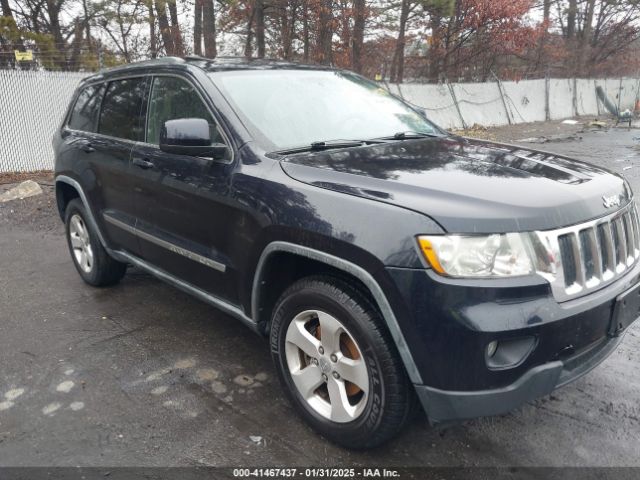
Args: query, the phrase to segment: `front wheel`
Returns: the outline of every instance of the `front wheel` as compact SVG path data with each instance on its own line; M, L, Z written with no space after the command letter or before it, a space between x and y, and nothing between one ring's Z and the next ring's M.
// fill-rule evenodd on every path
M308 423L331 441L350 448L361 449L375 447L387 441L398 433L409 418L415 394L379 313L367 296L343 281L329 277L310 277L297 282L283 294L274 310L271 329L271 352L281 381L292 403Z

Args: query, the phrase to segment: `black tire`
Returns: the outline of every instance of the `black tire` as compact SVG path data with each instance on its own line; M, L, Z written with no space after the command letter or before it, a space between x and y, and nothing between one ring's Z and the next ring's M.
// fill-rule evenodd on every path
M342 446L353 449L370 449L388 441L399 433L415 411L416 396L391 338L378 311L366 295L343 280L326 276L303 278L286 290L277 303L273 313L270 335L271 354L281 383L294 407L311 426L329 440ZM287 330L294 318L303 311L316 309L334 316L349 332L361 353L367 369L370 389L364 408L355 420L344 423L335 422L319 414L305 399L294 384L287 361L285 350Z
M84 281L93 286L99 287L115 285L122 279L126 272L127 265L112 258L103 247L96 232L88 218L83 202L78 198L70 201L65 210L65 229L67 242L72 260L76 269ZM81 218L83 226L88 231L88 239L93 255L93 259L88 271L82 268L77 258L72 245L71 222L75 214Z

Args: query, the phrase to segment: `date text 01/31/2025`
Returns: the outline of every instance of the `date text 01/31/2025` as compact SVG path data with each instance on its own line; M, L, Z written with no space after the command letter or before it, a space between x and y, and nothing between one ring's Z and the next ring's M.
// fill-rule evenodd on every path
M302 469L296 468L242 468L233 470L233 476L239 478L342 478L400 478L398 470L382 468L306 468Z

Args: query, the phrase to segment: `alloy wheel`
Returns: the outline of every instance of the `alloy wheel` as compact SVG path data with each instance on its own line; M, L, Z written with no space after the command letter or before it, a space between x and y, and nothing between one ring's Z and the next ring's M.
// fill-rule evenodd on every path
M70 219L69 230L69 236L75 259L82 271L86 273L90 273L92 269L94 261L94 255L90 240L89 232L81 216L75 213Z
M286 337L285 353L290 375L298 391L312 410L324 417L338 423L346 423L356 420L363 412L367 402L369 389L369 374L361 351L353 337L339 320L327 313L317 310L306 310L295 316L288 326Z

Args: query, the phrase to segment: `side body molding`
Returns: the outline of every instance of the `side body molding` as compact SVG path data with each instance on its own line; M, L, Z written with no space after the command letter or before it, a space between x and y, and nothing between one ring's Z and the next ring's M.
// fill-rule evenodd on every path
M264 267L269 256L277 252L286 252L305 257L324 263L350 274L359 279L370 291L381 312L401 357L410 380L415 384L422 384L422 380L394 313L383 291L374 278L366 270L351 262L324 252L288 242L275 241L267 245L262 253L257 266L252 288L252 316L255 321L258 317L258 310L260 302L260 290Z

